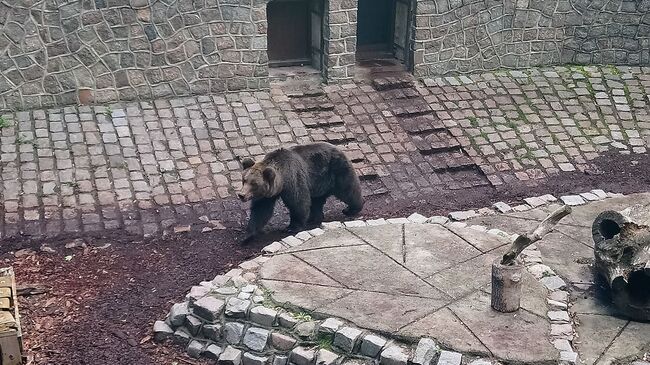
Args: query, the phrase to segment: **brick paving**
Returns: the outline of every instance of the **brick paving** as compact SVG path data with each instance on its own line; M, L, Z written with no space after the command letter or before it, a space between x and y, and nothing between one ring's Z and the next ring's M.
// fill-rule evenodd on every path
M0 238L96 232L123 228L134 234L154 235L173 230L181 222L201 219L200 229L217 225L216 221L239 221L244 213L233 193L241 181L239 158L250 156L259 159L266 153L279 147L325 140L341 147L350 157L361 176L365 195L384 195L387 199L428 195L440 190L502 185L516 181L534 182L559 172L593 169L589 162L608 149L628 153L645 153L650 141L650 67L579 67L575 66L499 72L414 81L407 75L377 78L372 81L316 87L276 84L267 92L246 92L155 101L3 113L0 123L0 196L4 204L0 211Z

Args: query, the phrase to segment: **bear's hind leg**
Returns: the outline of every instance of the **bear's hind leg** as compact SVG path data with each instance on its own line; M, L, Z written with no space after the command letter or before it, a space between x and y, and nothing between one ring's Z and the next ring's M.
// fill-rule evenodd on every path
M256 236L262 233L264 228L273 215L274 208L277 198L263 198L252 202L250 210L251 212L247 228L247 235L243 242L248 242Z
M336 190L335 196L348 206L342 212L348 216L355 216L362 210L364 203L361 191L360 183L356 176L349 176L346 182L340 183Z
M322 197L312 198L311 203L310 214L308 222L310 224L314 224L318 225L318 224L322 223L324 217L323 212L323 208L327 200L327 195Z

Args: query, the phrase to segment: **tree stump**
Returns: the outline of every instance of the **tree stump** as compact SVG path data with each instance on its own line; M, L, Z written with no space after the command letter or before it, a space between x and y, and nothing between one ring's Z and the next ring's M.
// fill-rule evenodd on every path
M565 205L557 209L548 216L534 229L526 234L517 236L510 248L502 258L495 260L492 266L492 291L491 304L494 309L500 312L513 312L518 310L520 306L521 292L521 284L524 267L517 259L520 253L527 247L540 240L551 231L559 222L562 219L571 213L571 208Z
M511 265L503 265L500 258L493 262L492 267L491 307L500 312L512 312L517 311L520 307L522 277L524 266L518 262Z
M604 211L595 219L592 228L592 234L594 242L595 263L594 267L596 274L604 278L610 292L612 301L621 314L636 321L650 321L650 205L635 205L620 212L612 211Z

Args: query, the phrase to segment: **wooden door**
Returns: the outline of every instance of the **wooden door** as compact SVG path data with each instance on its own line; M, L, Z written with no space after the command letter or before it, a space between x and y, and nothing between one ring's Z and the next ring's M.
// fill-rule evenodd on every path
M323 39L322 32L323 28L324 6L324 0L310 0L310 19L311 47L311 66L319 70L322 70L323 54Z
M269 62L271 66L283 66L311 64L310 29L309 22L310 16L309 1L301 0L274 0L269 3L267 7L268 35L267 33Z
M392 42L392 48L395 58L407 64L409 63L410 47L410 32L409 32L411 24L411 0L396 0L394 17L393 21L394 25L394 32Z

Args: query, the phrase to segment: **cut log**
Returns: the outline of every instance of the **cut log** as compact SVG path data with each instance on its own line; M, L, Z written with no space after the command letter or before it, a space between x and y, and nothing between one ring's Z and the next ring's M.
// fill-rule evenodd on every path
M612 211L603 211L594 221L592 227L592 236L594 240L595 272L604 279L609 288L612 302L623 315L637 321L650 321L650 204L648 205L637 205L626 209L620 212Z
M498 258L493 262L492 269L491 305L491 307L500 312L512 312L517 311L520 307L522 278L524 266L518 263L511 265L503 265Z
M510 248L501 261L501 264L506 265L513 265L519 254L527 247L540 240L552 230L559 222L559 221L572 212L571 207L564 205L553 212L540 223L538 227L526 234L518 236L512 244Z

